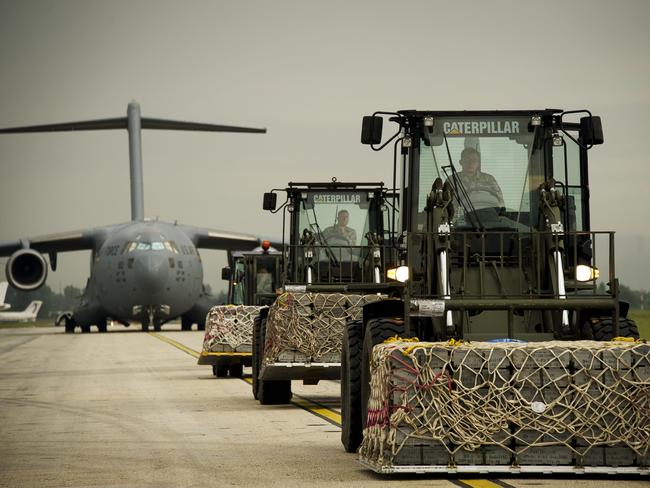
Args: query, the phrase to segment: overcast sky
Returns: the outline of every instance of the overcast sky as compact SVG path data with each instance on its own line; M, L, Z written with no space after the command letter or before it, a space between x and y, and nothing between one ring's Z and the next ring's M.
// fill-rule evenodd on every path
M650 208L648 139L650 104L650 2L645 0L594 1L323 1L163 1L157 0L65 1L0 0L0 127L122 116L130 99L139 101L144 116L269 128L266 135L143 131L145 215L161 219L220 229L280 236L281 218L261 211L262 192L294 181L325 180L392 180L391 153L375 153L359 143L361 117L376 110L419 109L588 109L602 117L606 143L591 150L590 182L593 230L617 230L618 274L625 285L650 290ZM128 151L126 130L0 136L0 241L128 221L130 217ZM89 252L60 255L59 270L47 279L55 291L68 284L83 286L88 275ZM203 251L206 279L216 289L222 288L219 269L225 262L225 252Z

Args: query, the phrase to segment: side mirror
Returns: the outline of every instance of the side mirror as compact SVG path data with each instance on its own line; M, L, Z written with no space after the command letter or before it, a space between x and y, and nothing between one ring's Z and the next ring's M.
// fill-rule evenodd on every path
M263 204L263 209L266 210L272 211L276 209L277 199L277 194L272 192L266 192L268 193L264 193Z
M582 117L580 120L580 138L582 143L588 146L603 144L604 142L604 138L600 116L593 116L591 117Z
M230 280L231 276L231 269L228 267L223 267L221 271L221 276L222 280Z
M383 120L381 117L373 116L364 116L362 124L361 143L369 145L381 144Z

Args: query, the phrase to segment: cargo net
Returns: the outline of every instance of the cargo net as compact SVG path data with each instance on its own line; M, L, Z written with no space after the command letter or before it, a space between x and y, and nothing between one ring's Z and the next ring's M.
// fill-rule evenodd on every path
M361 318L362 305L381 299L381 294L360 295L333 293L283 293L270 308L267 323L264 355L263 360L264 365L280 362L290 362L307 363L312 362L339 363L342 345L343 331L347 321Z
M258 306L230 305L214 306L209 312L206 318L206 333L204 338L203 347L203 352L225 352L238 351L251 352L253 322L262 307Z
M650 462L650 346L640 342L596 342L592 341L528 343L414 343L395 341L374 347L371 365L371 390L364 438L360 451L361 460L378 470L407 465L508 465L514 467L526 465L611 466L637 466L645 472Z

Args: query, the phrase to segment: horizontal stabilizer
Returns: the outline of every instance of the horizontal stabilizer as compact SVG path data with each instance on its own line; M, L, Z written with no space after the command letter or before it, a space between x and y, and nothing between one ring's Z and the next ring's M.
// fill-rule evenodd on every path
M120 117L118 118L84 121L61 123L19 127L0 129L0 133L23 133L46 132L72 131L93 130L118 129L127 128L127 117Z
M117 118L61 123L19 127L0 129L0 133L23 133L46 132L73 131L94 130L123 129L127 129L128 119L126 116ZM253 128L234 126L199 123L161 119L147 118L143 117L141 120L141 127L147 129L170 130L197 131L224 132L257 133L266 133L266 128Z
M142 128L165 130L209 131L214 132L231 132L254 133L266 133L266 128L253 128L234 126L209 124L203 123L187 122L161 119L145 118L141 118Z

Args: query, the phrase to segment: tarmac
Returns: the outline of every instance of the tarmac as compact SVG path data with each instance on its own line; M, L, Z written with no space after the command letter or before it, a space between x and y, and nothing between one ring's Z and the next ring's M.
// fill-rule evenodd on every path
M214 378L210 366L198 366L196 356L201 349L203 332L180 332L180 325L165 325L162 333L146 333L121 326L110 327L108 333L66 335L61 327L0 329L0 487L148 487L259 486L282 487L461 486L477 488L543 486L599 488L611 485L636 487L647 486L648 478L510 476L506 478L454 477L439 475L377 475L359 465L354 454L345 453L340 442L340 384L335 381L322 381L316 387L293 382L294 399L290 405L262 406L252 397L250 378Z

